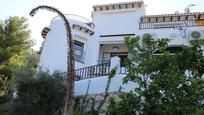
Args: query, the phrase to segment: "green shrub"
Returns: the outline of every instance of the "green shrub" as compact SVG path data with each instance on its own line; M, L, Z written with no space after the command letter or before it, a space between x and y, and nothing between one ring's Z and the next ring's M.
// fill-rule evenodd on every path
M3 115L11 115L12 111L12 102L10 101L11 102L8 101L6 102L1 104L0 109L0 114Z
M36 78L24 79L18 81L17 90L17 99L15 100L14 107L14 111L13 111L15 115L46 115L61 114L64 106L65 88L65 81L62 75L58 73L54 73L51 77L48 72L40 72L37 76Z

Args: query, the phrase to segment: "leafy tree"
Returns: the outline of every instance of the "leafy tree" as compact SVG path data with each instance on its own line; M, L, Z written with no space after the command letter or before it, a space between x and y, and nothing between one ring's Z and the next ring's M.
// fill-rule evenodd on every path
M22 56L26 53L28 53L28 49L30 46L29 40L29 35L30 31L28 29L27 19L23 17L22 18L16 17L10 17L4 21L0 21L0 103L4 103L3 102L8 99L5 99L11 90L10 89L9 82L11 78L13 71L18 67L22 65L23 65L23 61L25 58L25 56ZM16 61L17 62L13 63L15 59Z
M204 74L204 57L202 53L201 46L204 42L203 40L199 40L191 41L190 46L182 46L182 51L173 53L165 50L168 44L168 40L164 39L161 39L155 42L151 36L147 36L143 39L145 40L145 44L140 43L141 39L139 36L131 38L127 37L124 42L127 44L129 51L133 53L133 58L127 61L128 74L124 79L124 83L131 81L136 83L139 85L131 93L127 93L122 95L121 101L112 100L109 107L108 111L110 115L113 115L115 111L112 110L116 109L118 113L122 113L125 109L127 111L124 115L127 113L135 114L137 112L141 114L148 115L169 115L196 114L201 114L201 111L204 111L204 107L203 103L204 99L204 80L202 77ZM158 51L159 49L160 55L153 54L157 48ZM129 106L133 104L135 106ZM126 109L128 105L129 109Z
M30 77L30 78L18 80L17 87L17 98L15 99L13 112L17 115L61 115L63 110L64 105L65 91L65 80L63 75L59 73L55 73L51 76L48 72L39 72L36 76L36 78Z

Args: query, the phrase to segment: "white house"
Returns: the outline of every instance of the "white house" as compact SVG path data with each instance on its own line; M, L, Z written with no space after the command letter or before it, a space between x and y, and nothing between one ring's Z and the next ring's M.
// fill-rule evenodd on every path
M125 85L122 84L122 80L125 75L126 70L122 63L125 58L131 57L131 53L129 53L123 39L126 36L136 36L138 35L143 36L148 35L152 35L154 39L164 38L168 38L170 40L169 47L175 48L179 48L179 46L184 44L188 44L190 40L195 39L199 39L204 38L204 12L188 13L165 14L161 15L145 15L145 7L143 1L136 1L132 2L128 2L98 5L93 6L92 19L91 21L79 16L75 15L66 15L70 23L71 23L72 33L74 40L75 66L76 70L76 74L79 80L75 82L75 95L80 95L85 94L88 84L90 84L89 94L103 93L105 89L105 85L107 80L107 75L111 68L115 66L119 67L116 77L112 79L110 88L109 92L117 91L120 86L122 86L122 90L126 91L130 91L136 84L130 82ZM43 49L41 55L39 66L52 72L58 70L62 72L66 72L67 49L66 34L63 20L58 17L54 17L49 26L44 28L42 31L42 35L45 40ZM116 53L119 58L115 57Z

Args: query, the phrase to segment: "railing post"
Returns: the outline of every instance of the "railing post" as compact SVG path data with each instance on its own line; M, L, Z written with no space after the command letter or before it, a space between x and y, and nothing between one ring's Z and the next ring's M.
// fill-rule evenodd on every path
M110 70L115 69L116 69L116 74L118 74L120 69L120 58L117 56L115 56L111 58L110 66Z

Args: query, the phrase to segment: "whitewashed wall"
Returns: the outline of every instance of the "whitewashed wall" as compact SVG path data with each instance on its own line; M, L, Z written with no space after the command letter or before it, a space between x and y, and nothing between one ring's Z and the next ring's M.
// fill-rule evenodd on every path
M87 59L89 59L86 64L89 65L95 65L98 63L100 47L100 44L108 44L115 43L113 44L121 43L119 44L124 43L124 41L123 37L112 37L102 38L98 37L101 35L105 35L124 34L134 34L139 28L139 18L144 15L145 10L143 9L145 8L136 8L132 9L117 10L111 11L93 11L92 14L92 19L95 26L94 31L96 32L95 33L92 37L92 39L88 41L87 52Z
M96 78L88 79L77 81L75 82L74 95L82 95L86 94L87 89L90 82L89 91L88 89L88 94L96 94L103 93L105 92L106 84L108 80L108 76L103 76ZM136 83L132 82L128 82L127 84L123 84L122 81L125 76L125 74L116 74L116 76L111 79L110 87L109 88L108 92L111 92L118 91L121 86L122 90L123 91L128 92L132 90L138 86Z
M135 31L139 29L139 20L141 16L144 16L144 8L135 8L133 9L116 10L110 11L101 11L93 12L93 21L95 25L95 31L96 31L98 35L105 35L120 34L135 33Z
M153 29L142 29L136 32L136 35L141 35L141 36L145 34L145 33L149 33L155 35L156 39L167 38L170 40L169 45L183 45L181 44L187 45L189 44L189 40L190 32L194 30L204 30L204 27L187 27L186 32L186 38L181 37L184 36L184 32L180 32L177 28L169 28ZM177 36L174 38L170 37L173 35L171 34L175 34Z
M64 25L64 22L61 20L56 20L50 24L50 32L48 32L41 56L40 57L39 67L43 69L44 70L49 70L51 73L55 71L59 71L63 72L66 71L67 66L67 42L66 33ZM86 51L87 47L88 41L90 39L90 35L84 33L79 31L75 30L72 29L73 40L74 39L84 43L84 48ZM81 22L74 20L69 20L70 24L77 24L90 29L92 28L88 27L89 26ZM85 63L75 62L75 68L80 68L85 67ZM87 61L87 59L84 60Z

